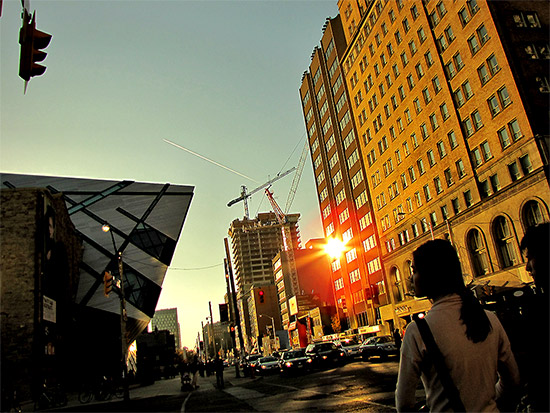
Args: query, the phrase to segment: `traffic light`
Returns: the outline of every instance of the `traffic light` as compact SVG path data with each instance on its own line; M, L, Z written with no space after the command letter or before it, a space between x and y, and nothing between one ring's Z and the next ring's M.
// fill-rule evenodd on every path
M258 292L259 296L260 303L264 303L264 292L265 291L261 290Z
M106 297L108 297L110 292L111 292L113 285L113 277L111 273L107 271L105 271L103 279L104 285L104 293Z
M47 53L41 50L45 48L49 45L52 35L40 31L36 29L35 13L31 16L26 9L23 12L23 24L20 30L20 35L19 42L21 46L20 53L20 59L19 76L24 80L29 81L31 77L42 75L46 71L46 67L36 63L43 61L46 57Z

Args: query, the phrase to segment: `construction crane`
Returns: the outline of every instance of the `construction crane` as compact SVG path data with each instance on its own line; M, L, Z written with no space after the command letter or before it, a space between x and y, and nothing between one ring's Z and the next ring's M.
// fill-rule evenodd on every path
M285 214L288 214L291 206L293 202L301 176L303 171L309 148L309 144L307 139L299 160L288 197L284 210Z
M278 222L281 227L282 237L282 249L281 254L286 255L287 261L289 266L293 295L298 295L300 291L298 282L296 265L295 261L294 248L291 231L290 230L290 225L288 225L288 219L286 215L279 206L273 197L273 193L268 188L265 189L265 193L270 202Z
M268 181L262 185L256 188L249 192L248 193L245 185L241 186L241 196L229 202L227 205L229 207L243 200L244 206L245 216L248 220L249 216L248 202L247 200L250 196L262 189L269 186L273 183L294 171L297 167L294 167L284 172L277 174L276 177Z

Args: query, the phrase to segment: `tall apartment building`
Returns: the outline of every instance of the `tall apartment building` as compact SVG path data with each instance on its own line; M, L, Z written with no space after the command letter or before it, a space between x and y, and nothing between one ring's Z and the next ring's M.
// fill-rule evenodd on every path
M367 184L367 170L362 155L352 110L352 105L340 63L346 50L346 40L340 19L338 15L333 19L327 18L320 47L314 49L309 70L303 74L300 92L312 158L325 236L346 242L346 252L342 257L333 259L331 264L336 303L343 330L377 325L379 321L377 291L384 291L384 283L377 230L373 224L374 214Z
M176 349L181 349L181 340L180 325L178 319L177 308L168 309L156 310L154 315L151 321L152 330L158 329L159 331L163 330L167 330L174 335Z
M259 287L274 284L272 260L282 248L283 242L282 228L274 212L268 213L259 213L255 219L243 218L243 220L235 220L231 223L228 233L231 239L234 274L237 286L237 300L243 336L248 351L253 336L250 325L250 315L248 309L248 303L251 287ZM301 245L298 223L299 214L287 214L287 224L290 233L291 245L299 249Z
M458 250L467 283L481 287L491 285L496 293L525 285L532 281L525 271L519 243L526 227L549 219L550 193L548 183L548 75L549 71L548 8L546 2L463 0L450 1L422 0L363 1L340 0L338 4L347 47L340 61L351 103L373 204L373 217L379 230L383 265L386 270L389 304L380 308L381 317L386 324L400 326L414 313L424 309L423 301L412 299L404 280L411 276L411 252L430 238L449 238Z

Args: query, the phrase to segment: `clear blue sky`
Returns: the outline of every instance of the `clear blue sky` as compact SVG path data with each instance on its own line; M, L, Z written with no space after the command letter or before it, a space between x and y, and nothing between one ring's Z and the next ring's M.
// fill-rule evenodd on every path
M193 347L202 321L208 316L208 301L212 302L215 322L219 319L217 308L226 290L222 263L225 255L223 240L231 222L244 214L242 202L228 209L227 202L237 197L243 184L252 189L282 171L297 165L306 137L298 90L303 72L308 69L313 48L319 45L324 20L338 13L336 0L295 1L100 1L77 0L63 1L31 0L31 9L37 12L37 28L53 35L45 62L47 72L32 79L24 96L24 81L18 77L21 0L4 0L0 28L0 171L194 185L195 195L171 267L167 273L157 309L177 307L182 333L182 345ZM323 236L309 154L291 212L302 213L300 224L303 240ZM168 139L254 179L255 183L165 143L162 139ZM284 208L293 178L291 174L272 186L277 200ZM271 208L261 191L250 202L251 217Z

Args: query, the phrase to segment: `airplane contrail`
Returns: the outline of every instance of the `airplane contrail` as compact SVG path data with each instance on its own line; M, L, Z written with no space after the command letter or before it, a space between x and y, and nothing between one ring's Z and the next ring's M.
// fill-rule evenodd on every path
M176 147L192 154L217 166L218 166L238 175L245 178L257 183L259 183L259 182L241 173L212 160L192 151L167 139L163 139L165 142L170 144Z

